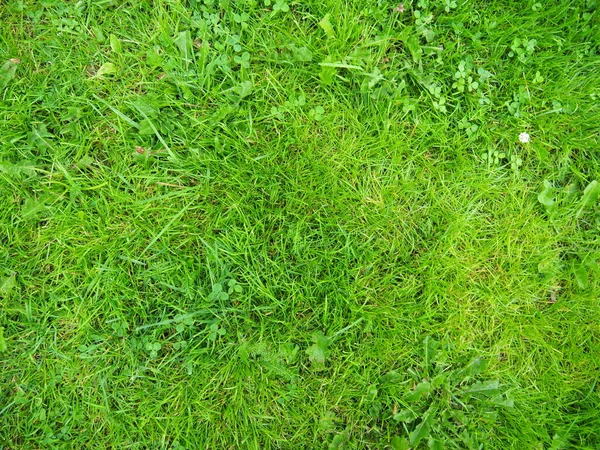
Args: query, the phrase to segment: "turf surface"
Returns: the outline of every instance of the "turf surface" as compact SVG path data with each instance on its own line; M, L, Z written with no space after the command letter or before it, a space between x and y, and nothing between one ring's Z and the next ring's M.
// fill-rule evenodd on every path
M151 0L10 1L0 5L0 448L329 449L595 449L600 448L600 286L599 131L600 27L597 1L387 1Z

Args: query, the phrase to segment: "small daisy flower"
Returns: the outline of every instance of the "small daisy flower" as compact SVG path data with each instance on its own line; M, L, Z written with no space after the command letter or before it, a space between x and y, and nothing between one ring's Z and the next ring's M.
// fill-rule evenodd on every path
M519 141L522 143L529 143L530 141L530 135L526 132L524 132L519 135Z

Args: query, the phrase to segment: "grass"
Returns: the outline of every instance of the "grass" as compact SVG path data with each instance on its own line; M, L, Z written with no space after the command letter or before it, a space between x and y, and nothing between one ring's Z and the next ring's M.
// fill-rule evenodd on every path
M0 4L0 327L0 448L330 448L466 448L599 449L600 243L599 175L600 71L598 1L541 2L407 1L402 8L390 1L311 2L248 0L79 1L27 0ZM530 143L518 142L522 132L530 133Z

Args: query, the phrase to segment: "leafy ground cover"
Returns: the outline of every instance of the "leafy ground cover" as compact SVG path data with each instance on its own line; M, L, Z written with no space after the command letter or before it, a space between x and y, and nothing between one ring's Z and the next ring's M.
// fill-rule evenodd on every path
M600 74L598 2L420 0L399 4L388 1L192 0L13 0L0 6L0 448L151 448L508 449L600 449L600 295L599 123Z

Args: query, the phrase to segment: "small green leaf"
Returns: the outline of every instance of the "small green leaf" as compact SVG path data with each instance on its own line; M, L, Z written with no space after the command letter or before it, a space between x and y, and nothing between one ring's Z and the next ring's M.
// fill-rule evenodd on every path
M417 447L421 440L429 437L430 431L430 424L432 417L432 413L429 411L425 413L425 414L422 420L419 424L409 435L409 440L412 447Z
M289 5L283 0L276 0L276 2L273 7L273 11L276 12L280 12L278 11L285 12L289 12Z
M286 343L281 346L281 353L283 356L286 362L289 364L293 363L296 359L299 350L299 346L294 344L290 342Z
M347 438L346 433L340 433L333 438L332 442L328 445L328 450L336 450L341 448L343 444L347 441Z
M473 360L461 371L461 375L466 377L467 376L472 376L481 374L485 369L487 365L485 360L478 357Z
M313 335L313 340L314 344L309 347L306 351L310 361L318 368L324 368L325 361L329 355L329 349L330 341L323 333L319 331Z
M412 35L406 40L405 44L408 48L410 52L414 62L416 63L420 62L422 58L423 50L421 47L419 40L416 36Z
M112 51L116 53L121 53L122 51L122 46L121 42L118 37L113 34L110 34L109 40Z
M410 423L412 422L418 417L416 413L411 410L407 409L404 409L393 415L393 420L397 422L401 422Z
M3 90L14 77L15 77L18 63L13 60L9 60L0 67L0 90Z
M155 48L148 49L146 53L146 62L152 67L159 67L162 63L162 58L160 52L160 47L153 47Z
M321 65L320 76L321 81L325 85L331 85L333 82L334 77L336 74L336 68L334 67ZM327 62L327 60L324 61Z
M376 385L371 385L367 388L366 397L366 401L368 402L372 402L377 398L378 392Z
M312 52L305 46L298 48L294 46L295 47L292 47L293 56L296 61L303 62L308 62L312 61Z
M581 200L582 206L591 206L595 204L597 200L600 193L600 184L597 180L593 180L585 189Z
M392 370L386 374L381 377L380 383L385 385L398 383L402 380L402 376L398 373L397 372Z
M152 135L154 134L154 130L150 121L146 119L143 119L139 124L140 127L139 132L140 135Z
M106 38L102 30L99 26L92 26L92 30L95 38L98 43L104 43L106 40Z
M439 439L436 439L430 438L428 442L428 445L431 450L444 450L445 448L444 442Z
M187 61L189 60L192 49L193 42L189 30L184 30L186 31L179 32L174 40L174 42L177 46L179 48L180 52L182 58Z
M406 437L393 437L391 441L391 446L393 450L409 450L409 443Z
M452 373L446 372L442 372L434 377L431 382L431 384L432 390L436 389L443 385L451 374Z
M117 68L116 67L113 63L107 62L106 61L99 69L96 75L97 77L101 77L105 75L109 75L113 74L117 72Z
M428 371L431 367L433 362L437 359L440 348L440 343L436 340L430 336L427 336L423 341L424 350L425 354L424 367Z
M499 380L489 380L491 381L478 382L471 385L464 389L463 393L478 397L483 396L490 396L498 393L499 389Z
M320 418L319 423L319 428L326 431L329 430L335 429L335 422L337 418L334 412L330 411L328 411Z
M545 147L541 146L536 146L536 152L538 156L538 158L542 161L546 161L550 154L549 152Z
M552 441L551 446L548 450L561 450L569 447L569 442L568 435L564 435L562 436L558 434L554 434Z
M495 396L490 399L491 403L498 406L503 406L509 408L513 408L514 406L514 399L508 395L504 395L500 394L500 395Z
M47 207L43 201L33 198L27 198L24 203L21 210L23 219L26 220L35 220L39 218L41 213L45 211Z
M600 258L600 254L592 254L583 259L582 262L585 266L595 273L600 273L600 266L596 260Z
M588 287L588 272L586 268L583 263L575 263L573 269L574 274L578 285L580 288L584 289Z
M4 335L4 328L2 327L0 327L0 353L6 352L7 350L7 346Z
M14 273L9 276L9 277L5 278L3 282L0 285L0 297L7 297L16 286L16 277Z
M432 389L431 384L432 383L426 382L420 382L415 388L412 393L407 396L406 395L406 400L412 402L417 401L424 395L430 393Z
M334 38L335 36L334 30L332 25L330 21L330 14L326 14L319 23L319 25L324 31L329 38Z
M235 87L235 91L239 94L240 99L242 99L248 96L252 93L253 89L253 85L251 81L246 81L239 84Z
M161 105L158 99L155 98L155 97L148 95L138 97L133 103L133 106L141 112L147 116L152 118L158 116L160 109Z
M539 193L538 197L538 201L543 205L547 207L551 207L555 204L554 195L554 189L551 184L548 180L544 180L543 185L544 185L543 190Z

